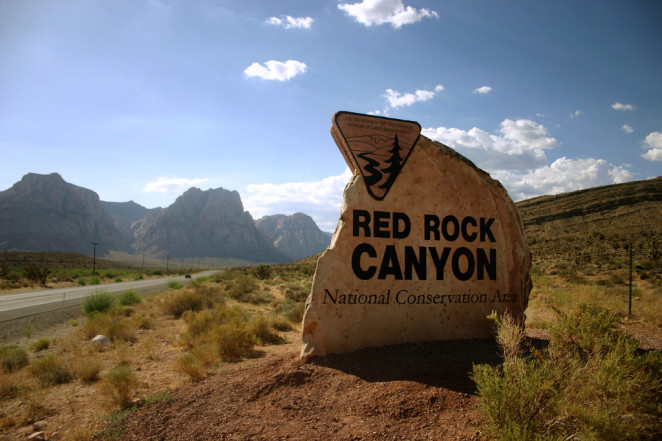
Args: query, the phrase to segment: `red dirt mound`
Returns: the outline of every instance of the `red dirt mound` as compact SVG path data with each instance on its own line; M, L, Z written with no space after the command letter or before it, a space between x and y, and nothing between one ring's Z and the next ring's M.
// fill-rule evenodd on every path
M258 360L246 366L237 366L201 382L177 389L171 400L152 405L129 414L123 422L123 440L278 440L476 440L481 438L479 427L483 419L476 411L475 385L468 376L474 363L499 363L498 346L490 339L401 345L363 350L352 353L312 359L305 364L293 354Z

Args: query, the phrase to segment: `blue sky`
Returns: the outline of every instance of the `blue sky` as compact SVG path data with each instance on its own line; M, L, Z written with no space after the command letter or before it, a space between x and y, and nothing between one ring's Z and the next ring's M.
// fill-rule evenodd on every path
M320 1L182 0L0 0L0 190L8 189L26 173L60 173L67 182L96 191L103 201L133 201L150 208L169 205L189 187L236 189L253 217L301 211L311 215L324 230L332 231L337 223L343 188L351 175L329 132L333 113L340 110L383 115L420 122L424 134L457 150L503 183L513 200L659 176L662 168L662 3L656 1L438 1L412 0Z

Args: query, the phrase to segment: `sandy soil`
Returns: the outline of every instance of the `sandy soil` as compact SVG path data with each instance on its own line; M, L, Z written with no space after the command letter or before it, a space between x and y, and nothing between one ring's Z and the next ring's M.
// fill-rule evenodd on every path
M285 354L277 354L230 368L197 384L189 384L176 391L172 400L135 411L125 421L122 440L310 440L322 439L345 440L472 440L481 439L479 426L483 420L475 410L477 403L474 384L468 376L473 363L497 363L499 359L497 347L492 341L475 340L458 342L443 342L403 345L371 349L302 362L296 354L299 345L292 345Z

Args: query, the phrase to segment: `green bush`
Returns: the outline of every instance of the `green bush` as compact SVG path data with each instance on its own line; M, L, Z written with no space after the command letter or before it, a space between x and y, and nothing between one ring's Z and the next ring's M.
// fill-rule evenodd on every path
M63 364L53 355L48 355L48 356L36 359L30 364L30 372L37 380L40 385L44 387L67 383L73 379L73 376L68 367Z
M252 272L254 277L259 280L266 280L270 278L271 276L271 267L268 265L262 264L255 267L254 267Z
M89 284L92 285L98 285L100 284L100 280L98 276L94 276L90 278Z
M175 290L182 288L184 286L178 281L174 280L167 283L168 287Z
M96 312L105 312L110 309L114 302L114 298L104 290L96 290L94 293L86 297L83 302L83 310L85 314L89 316Z
M8 373L16 371L27 365L28 361L28 356L25 350L16 345L0 345L0 369L4 372Z
M577 312L568 314L556 310L560 320L551 325L549 346L542 349L530 349L528 354L522 354L523 333L516 331L519 325L508 319L498 319L497 337L504 352L504 362L501 366L474 365L472 377L476 383L480 400L480 408L487 421L486 432L501 440L581 439L598 440L655 439L662 431L662 357L658 351L639 353L637 341L617 328L618 319L608 311L580 304Z
M29 348L30 351L35 352L41 351L47 349L51 344L52 343L50 339L45 337L43 337L30 343Z
M142 298L136 294L137 293L133 290L129 290L125 292L119 297L119 304L122 306L128 306L138 304L142 301Z

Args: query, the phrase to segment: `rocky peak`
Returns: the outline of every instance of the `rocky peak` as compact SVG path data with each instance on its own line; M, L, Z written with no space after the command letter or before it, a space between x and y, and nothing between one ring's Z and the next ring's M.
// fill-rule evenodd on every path
M296 213L290 216L284 215L277 215L265 216L256 221L257 228L273 241L273 243L277 250L295 260L313 255L325 249L329 246L331 235L320 230L312 218L304 213Z

